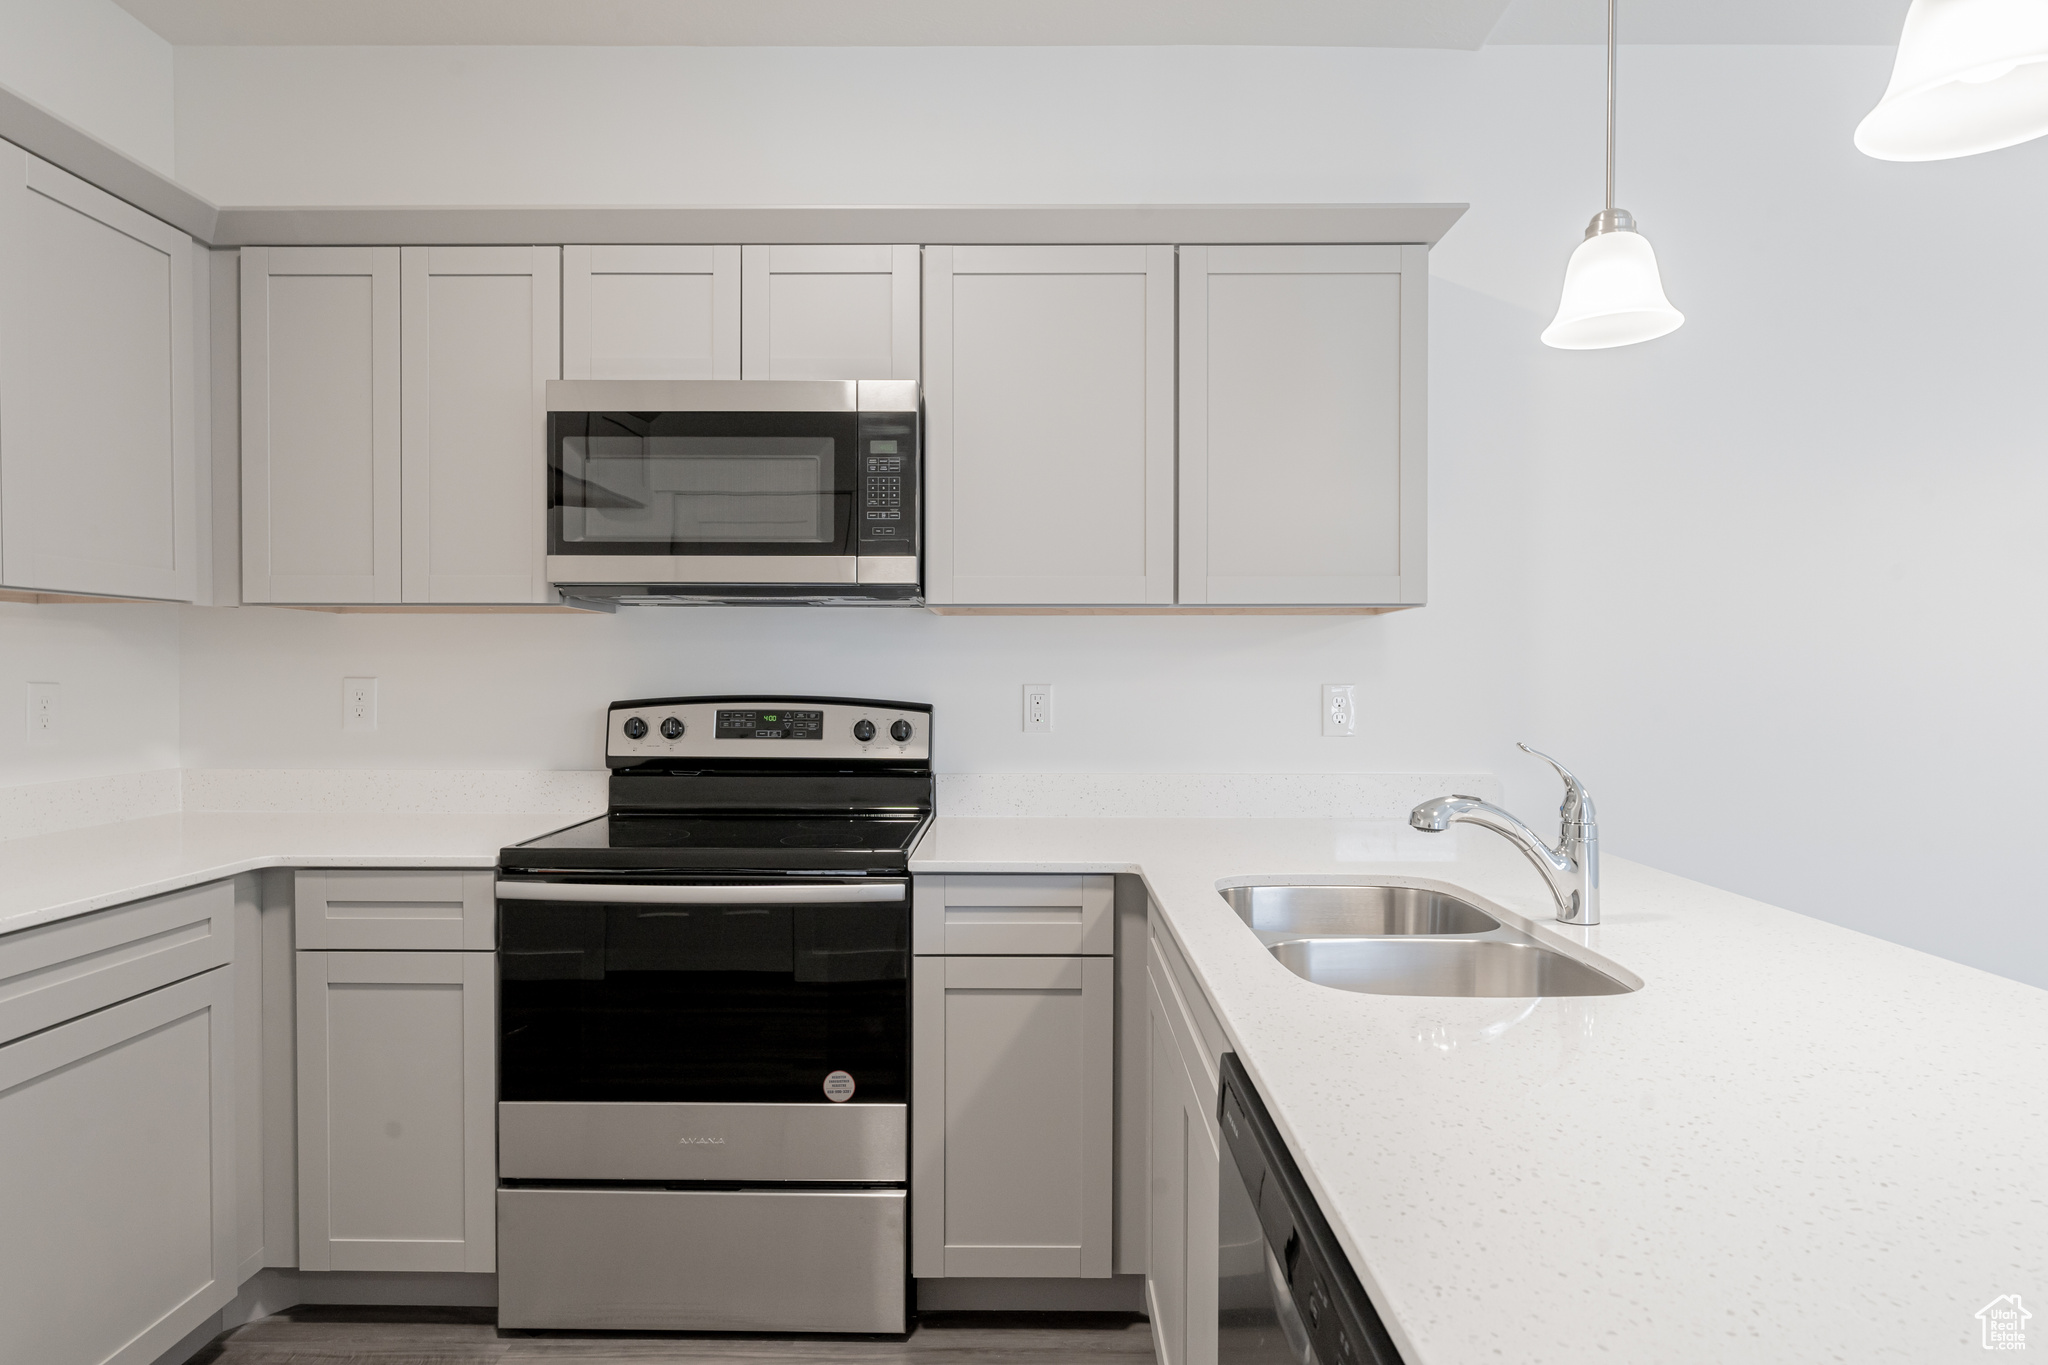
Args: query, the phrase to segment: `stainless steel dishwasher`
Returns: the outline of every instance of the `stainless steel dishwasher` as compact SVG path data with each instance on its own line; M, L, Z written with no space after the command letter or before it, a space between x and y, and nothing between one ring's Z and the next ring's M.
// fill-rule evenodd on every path
M1400 1365L1400 1357L1235 1053L1223 1055L1219 1121L1224 1141L1219 1190L1218 1365Z

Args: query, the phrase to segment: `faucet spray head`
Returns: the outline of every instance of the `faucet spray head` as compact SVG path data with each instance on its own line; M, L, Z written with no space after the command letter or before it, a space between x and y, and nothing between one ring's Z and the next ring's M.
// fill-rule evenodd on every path
M1463 795L1451 795L1431 799L1420 804L1413 809L1409 818L1412 827L1427 832L1442 832L1450 828L1456 816L1483 804L1479 798Z

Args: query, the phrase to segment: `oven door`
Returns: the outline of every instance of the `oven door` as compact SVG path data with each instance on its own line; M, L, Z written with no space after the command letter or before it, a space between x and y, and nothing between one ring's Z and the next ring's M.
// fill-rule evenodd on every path
M690 883L500 880L500 1101L506 1103L802 1106L831 1111L902 1105L907 1101L910 900L907 878L699 880Z

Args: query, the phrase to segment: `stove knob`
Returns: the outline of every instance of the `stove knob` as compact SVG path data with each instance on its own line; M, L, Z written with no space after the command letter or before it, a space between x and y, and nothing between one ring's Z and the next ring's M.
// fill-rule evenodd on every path
M906 742L911 738L913 731L911 723L906 720L898 720L891 726L890 733L893 739L899 742Z
M648 726L644 719L638 716L634 716L627 719L623 726L623 732L628 738L636 741L645 737L648 732Z
M660 731L663 737L669 740L674 740L683 735L685 728L684 723L673 715L664 719L660 725Z
M873 722L867 719L862 719L855 723L852 732L855 739L860 742L865 743L870 741L875 737L876 728Z

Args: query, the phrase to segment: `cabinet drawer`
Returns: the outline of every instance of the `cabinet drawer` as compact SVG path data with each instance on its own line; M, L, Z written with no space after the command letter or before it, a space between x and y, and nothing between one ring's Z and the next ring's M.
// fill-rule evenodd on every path
M220 881L0 936L0 1042L23 1036L225 963L232 957L233 882Z
M1109 875L1019 875L951 874L916 877L914 896L914 953L921 955L1114 955L1113 878Z
M491 871L350 869L300 871L295 874L296 947L303 949L486 951L495 947L494 875Z

